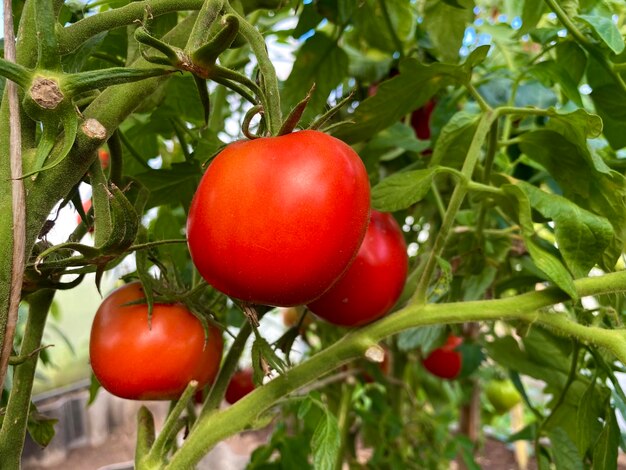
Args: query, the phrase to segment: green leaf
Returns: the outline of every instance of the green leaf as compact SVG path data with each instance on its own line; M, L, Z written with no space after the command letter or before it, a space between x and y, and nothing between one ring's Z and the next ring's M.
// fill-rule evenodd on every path
M429 65L425 65L412 58L401 60L399 67L400 73L392 78L384 81L379 85L376 94L362 101L352 115L347 116L351 123L336 129L333 133L334 136L348 143L354 143L370 139L374 135L398 121L407 114L424 105L437 91L446 86L455 83L467 83L471 78L471 68L464 65L454 65L437 63Z
M625 46L624 41L617 26L613 21L611 16L597 15L579 15L577 18L587 24L595 33L615 54L619 54L624 50Z
M337 419L326 410L324 414L320 420L316 428L311 441L311 446L313 454L313 462L315 470L331 470L335 468L336 460L340 445L340 433Z
M524 0L523 5L522 16L521 14L522 25L518 33L520 36L528 33L531 29L535 28L537 24L546 10L546 6L544 0Z
M552 449L556 470L583 470L584 466L575 445L570 438L566 431L561 428L556 428L549 432L548 435L552 444Z
M365 41L372 48L393 53L398 48L385 18L387 14L394 34L402 44L414 36L415 32L416 19L414 13L414 9L408 2L401 0L386 0L384 4L385 12L383 12L383 6L379 0L365 0L358 2L353 17L355 32L360 41Z
M427 0L424 6L424 26L430 38L443 62L454 63L458 62L459 58L459 51L461 47L467 24L473 19L473 12L474 2L469 0L461 0L458 2L463 8L448 5L444 2L437 0Z
M617 468L618 448L620 437L620 430L616 419L614 410L608 405L606 410L605 425L594 446L593 453L593 469L611 470Z
M397 345L400 350L405 352L420 349L423 355L427 355L438 347L444 344L448 335L444 325L434 325L425 327L413 328L401 332L398 336Z
M32 439L38 444L43 447L47 446L55 435L55 425L58 421L58 419L48 417L38 412L34 404L31 403L30 412L29 410L27 425L27 429Z
M560 42L556 47L556 62L560 64L567 64L566 66L562 66L561 68L571 79L577 86L583 78L587 63L587 56L583 49L574 41Z
M550 87L552 83L558 83L563 94L578 106L583 107L582 99L578 90L578 85L567 72L567 64L551 60L547 60L532 66L529 72L543 83L546 87Z
M433 177L442 170L438 167L427 169L396 173L383 180L372 189L372 205L376 210L388 212L392 212L406 208L414 204L424 198L430 190Z
M181 202L184 207L188 207L201 177L201 174L197 166L189 163L178 163L172 165L171 169L149 170L138 174L134 177L143 184L150 192L150 196L147 204L146 209L153 207L165 205L176 205Z
M470 376L481 364L485 359L485 355L480 345L476 343L463 342L457 349L461 354L462 358L462 366L459 374L459 378L464 378Z
M521 181L516 184L526 193L532 207L540 212L544 216L555 221L555 234L559 249L568 267L576 277L586 276L591 268L600 262L604 253L614 236L614 231L609 221L605 218L592 213L582 208L565 198L557 195L547 193L530 184Z
M576 427L578 431L576 444L580 455L585 455L594 441L601 431L601 426L598 420L594 404L598 399L595 392L595 382L592 382L582 396L578 407L576 419L577 424Z
M460 111L452 116L443 128L435 144L433 155L431 161L431 166L438 165L443 165L455 168L460 168L464 161L469 147L477 127L479 119L477 114Z
M281 97L285 110L290 109L307 95L313 84L317 85L305 112L305 120L310 119L313 114L322 110L326 104L329 94L346 77L348 70L348 56L332 39L322 32L318 32L307 40L298 52L291 73L285 82Z
M535 233L531 213L531 208L529 199L523 191L518 186L512 185L504 185L502 189L517 200L518 212L518 218L526 246L530 254L533 261L539 269L547 275L549 279L565 292L573 299L577 299L578 297L572 278L563 264L555 257L550 253L543 249L535 240Z

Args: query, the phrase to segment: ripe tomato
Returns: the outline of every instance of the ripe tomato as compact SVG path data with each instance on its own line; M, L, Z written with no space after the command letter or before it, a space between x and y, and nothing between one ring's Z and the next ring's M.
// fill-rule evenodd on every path
M236 371L231 378L225 393L225 399L229 404L233 404L238 401L246 395L254 390L253 371L250 367L242 370Z
M108 152L104 149L100 148L98 151L98 156L100 160L102 168L106 170L109 166L109 163L110 157Z
M430 124L430 117L433 111L435 104L434 100L430 100L424 104L424 106L414 111L411 116L411 125L415 131L418 138L422 140L429 140L431 135Z
M519 403L521 402L522 398L518 391L510 380L505 380L499 379L490 381L485 388L486 395L489 401L492 405L497 413L501 414L507 412Z
M369 216L369 179L362 161L350 147L337 139L317 131L300 131L288 135L236 142L226 147L212 162L202 179L190 207L187 223L188 244L194 264L208 283L231 297L254 303L278 306L288 306L304 304L315 299L328 289L345 270L356 254L365 233Z
M221 332L215 327L209 325L207 341L201 322L181 304L155 304L150 324L148 319L147 304L124 305L144 297L141 283L135 282L116 289L103 301L97 311L92 325L90 341L90 359L93 372L103 387L113 394L122 398L142 400L169 400L178 398L191 380L197 380L200 389L215 379L220 363L223 346Z
M450 335L444 345L432 351L428 357L423 360L424 367L432 374L441 378L448 379L454 379L459 375L462 365L462 355L455 349L463 343L462 337Z
M392 215L372 210L370 222L364 240L354 261L341 279L318 299L307 306L312 312L333 324L345 326L356 326L371 322L386 314L393 306L401 294L406 278L408 266L407 247L401 230Z
M282 317L283 323L287 328L291 328L296 326L300 320L301 312L295 307L288 307L282 309ZM300 327L300 331L304 332L308 326L310 326L313 320L311 315L307 314L304 318Z

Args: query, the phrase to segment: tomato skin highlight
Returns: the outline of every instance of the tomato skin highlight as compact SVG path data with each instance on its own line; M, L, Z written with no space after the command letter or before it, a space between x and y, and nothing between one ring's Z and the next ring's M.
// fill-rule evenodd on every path
M242 370L236 371L231 378L225 392L225 399L230 405L235 403L255 389L253 378L253 371L250 367Z
M286 307L309 303L327 290L347 268L357 252L365 233L369 217L370 192L368 175L360 158L346 143L317 131L300 131L288 135L236 142L228 146L213 160L202 179L192 201L187 222L188 245L194 265L208 283L229 296L252 303Z
M191 380L198 380L198 388L202 388L214 380L219 368L223 346L222 336L218 328L209 325L207 342L205 347L205 335L201 322L181 304L169 304L155 303L150 326L148 320L148 304L123 305L144 298L143 289L138 281L120 287L107 296L97 310L92 326L90 340L90 361L94 374L104 388L118 397L136 400L172 400L178 398Z
M462 366L462 356L456 349L463 341L461 337L450 335L444 345L431 352L429 356L422 361L425 368L432 374L441 378L451 380L455 378L460 374Z
M344 326L359 326L373 321L385 315L395 304L402 292L406 279L408 267L408 259L406 243L400 227L391 214L372 210L370 222L363 242L355 259L346 272L330 289L318 299L308 305L309 309L318 316L333 324Z

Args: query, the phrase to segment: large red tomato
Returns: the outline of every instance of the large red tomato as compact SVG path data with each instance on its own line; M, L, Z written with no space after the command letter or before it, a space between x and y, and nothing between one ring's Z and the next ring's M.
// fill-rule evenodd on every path
M253 380L253 370L250 368L237 371L233 374L225 392L225 400L230 404L234 404L246 395L253 391L255 387Z
M462 366L462 354L456 350L463 342L462 338L451 334L444 345L432 351L428 357L423 360L423 365L429 372L438 377L450 380L456 378L460 373Z
M208 283L229 296L253 303L280 306L304 304L318 297L331 286L345 270L356 254L365 233L369 216L370 193L368 175L358 155L345 143L318 131L300 131L288 135L236 142L228 146L215 158L202 178L190 208L187 224L188 244L195 266Z
M402 291L406 278L408 266L407 247L401 230L392 215L372 210L370 222L363 242L355 259L343 277L318 299L308 305L309 309L317 315L334 324L345 326L357 326L373 321L387 313L397 301Z
M213 381L219 368L223 346L221 332L215 327L209 326L207 340L201 322L181 304L155 304L150 323L148 317L147 304L124 305L145 297L140 283L136 282L122 286L109 295L98 308L92 325L90 341L90 362L95 375L103 387L113 394L122 398L142 400L168 400L178 398L191 380L197 380L199 389Z

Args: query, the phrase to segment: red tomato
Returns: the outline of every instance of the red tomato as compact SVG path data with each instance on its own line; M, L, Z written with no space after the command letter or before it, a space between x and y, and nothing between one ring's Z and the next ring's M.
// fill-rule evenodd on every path
M368 223L370 190L367 172L358 155L345 143L318 131L300 131L288 135L236 142L228 146L215 158L202 178L190 208L187 224L188 244L194 264L208 283L231 297L258 304L285 306L304 304L318 297L331 286L345 270L358 251Z
M328 291L315 301L309 304L308 308L315 314L336 325L355 326L371 322L386 314L397 301L402 291L406 278L408 266L407 247L401 230L392 215L372 210L370 223L363 242L355 259L343 277Z
M219 368L223 346L221 334L218 328L209 325L208 338L205 345L205 333L200 321L181 304L155 304L150 324L146 304L124 305L145 297L140 283L134 282L116 289L103 301L96 313L91 330L90 345L90 359L93 372L103 387L118 397L141 400L169 400L178 398L191 380L197 380L199 389L213 381Z
M441 378L448 379L454 379L459 375L462 365L462 355L455 349L461 345L463 341L461 337L450 335L444 345L434 350L423 362L424 367L432 374Z
M101 148L98 151L98 155L103 169L107 169L109 166L109 161L110 157L108 152Z
M411 116L411 125L415 131L418 138L422 140L429 140L431 135L430 126L430 117L433 111L435 104L434 100L429 100L424 106L414 111Z
M227 387L225 394L225 400L230 404L234 404L246 395L254 390L253 371L250 367L246 369L240 370L234 373Z

